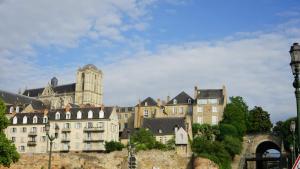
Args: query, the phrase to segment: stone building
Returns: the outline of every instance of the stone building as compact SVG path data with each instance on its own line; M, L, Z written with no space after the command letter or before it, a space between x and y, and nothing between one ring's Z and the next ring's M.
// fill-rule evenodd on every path
M54 152L67 152L71 151L76 152L84 152L105 151L105 141L119 141L119 124L116 109L112 107L106 107L76 108L67 108L65 109L55 109L48 111L36 113L15 113L11 120L11 124L5 131L7 137L13 141L17 148L18 152L23 153L45 153L49 147L45 130L45 124L50 123L50 135L54 135L56 132L58 137L54 140L53 149Z
M123 132L123 130L129 128L133 128L134 121L134 117L135 109L134 107L116 107L116 111L118 115L119 125L119 132Z
M194 96L193 117L193 123L198 123L202 124L206 123L207 124L216 125L223 119L223 115L224 109L227 103L227 98L226 89L224 85L221 89L199 89L195 87L194 92Z
M76 79L76 83L66 84L62 85L58 85L58 80L55 76L51 79L51 83L44 87L43 88L27 89L23 92L23 95L41 100L44 104L48 105L52 109L62 108L66 106L66 105L70 103L79 105L88 104L95 106L101 106L103 102L103 86L102 84L103 74L101 70L97 69L97 67L91 64L89 64L77 70Z
M182 92L169 101L164 106L165 111L168 117L184 117L187 115L192 115L193 111L193 107L194 99L183 91L184 92Z

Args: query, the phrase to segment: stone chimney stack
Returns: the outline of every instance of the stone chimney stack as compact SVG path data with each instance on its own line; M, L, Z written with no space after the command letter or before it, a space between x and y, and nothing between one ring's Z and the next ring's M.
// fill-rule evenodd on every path
M196 85L194 88L194 99L197 99L198 91L198 87Z

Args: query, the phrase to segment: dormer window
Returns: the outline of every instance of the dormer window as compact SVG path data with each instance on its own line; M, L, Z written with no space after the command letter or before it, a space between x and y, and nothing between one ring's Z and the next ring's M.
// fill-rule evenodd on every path
M14 107L12 105L10 108L10 113L13 113L14 109Z
M191 98L188 99L188 104L191 104Z
M157 131L161 134L162 133L162 129L160 129Z
M33 123L36 124L38 119L37 120L37 116L34 116L33 119Z
M19 113L19 106L17 106L16 109L16 113Z
M23 119L23 124L27 124L27 116L24 116Z
M17 124L17 118L16 115L13 119L13 124Z
M177 100L175 98L173 101L173 104L177 104Z
M88 113L88 117L89 119L93 118L93 112L90 110Z
M82 115L81 111L78 111L77 114L77 119L81 119L82 117Z
M71 116L70 112L67 112L66 115L66 119L70 119L71 117Z
M148 106L148 104L149 103L145 102L145 106Z
M100 110L99 114L99 118L104 118L104 111L102 110Z
M60 119L60 113L58 111L55 115L55 119L58 120Z
M43 118L43 123L48 123L48 118L49 117L45 116Z

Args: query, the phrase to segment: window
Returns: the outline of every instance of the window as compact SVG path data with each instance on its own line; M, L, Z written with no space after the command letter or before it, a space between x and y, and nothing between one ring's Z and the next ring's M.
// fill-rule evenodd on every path
M46 136L42 136L41 139L42 142L45 142L47 140Z
M125 123L124 126L124 128L128 128L128 123Z
M76 123L75 126L76 129L80 129L81 127L81 123Z
M173 114L176 114L177 112L177 108L175 107L174 106L172 112L173 110Z
M19 146L19 150L20 152L24 152L25 150L25 146Z
M103 122L98 122L97 125L98 128L103 128L104 124L103 126Z
M71 116L70 112L67 112L66 115L66 119L70 119L71 117Z
M37 128L36 127L32 127L31 130L31 132L36 133L37 132Z
M207 104L207 99L198 99L197 102L197 104Z
M218 117L216 116L212 116L212 125L217 125L218 121Z
M18 105L16 108L16 113L19 113L19 109L20 110Z
M197 112L203 112L203 107L197 107Z
M93 112L90 110L88 113L88 117L89 119L93 118Z
M147 108L146 110L145 108L144 113L144 117L148 117L149 115Z
M161 133L162 133L162 129L159 129L158 132Z
M126 112L125 117L126 118L128 118L128 114Z
M217 107L216 106L212 106L212 112L217 112Z
M33 122L34 124L37 123L37 116L34 116L33 118Z
M87 124L87 128L93 128L93 123L92 122L88 122Z
M211 104L217 104L218 103L217 99L208 99L208 102Z
M104 118L104 111L102 110L100 110L99 114L99 118Z
M145 102L145 106L148 106L148 104L149 103Z
M202 124L203 124L203 117L199 116L197 118L197 123Z
M179 108L179 113L183 114L182 113L184 112L184 108L182 107Z
M11 137L11 141L14 142L16 141L16 137Z
M17 128L12 128L11 132L14 133L16 133L17 132Z
M12 105L10 108L10 113L13 113L14 109L14 107Z
M175 98L173 101L173 104L177 104L177 100Z
M65 123L64 126L65 129L70 129L70 123Z
M25 133L27 132L27 128L26 127L22 127L22 132Z
M27 124L27 116L24 116L23 119L23 124Z
M43 123L47 123L48 122L48 118L49 117L45 116L43 118Z
M188 99L188 104L191 104L191 98Z
M16 115L13 119L13 124L17 124L17 118Z
M60 113L58 111L55 115L55 119L58 120L60 119Z
M81 111L78 111L77 114L77 119L81 119L82 117L82 115Z

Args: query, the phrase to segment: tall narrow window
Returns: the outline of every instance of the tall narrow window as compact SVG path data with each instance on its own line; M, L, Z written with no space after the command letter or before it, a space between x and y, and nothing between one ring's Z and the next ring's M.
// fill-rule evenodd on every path
M82 115L81 111L78 111L77 114L77 119L81 119L82 117Z
M88 113L88 117L89 119L93 118L93 112L90 110Z
M104 118L104 114L103 110L100 110L99 114L99 118Z
M13 119L13 124L17 124L17 118L16 115Z
M66 115L66 119L70 119L71 117L71 116L70 112L67 112Z
M14 107L12 105L10 108L10 113L13 113L14 109Z
M212 106L212 112L217 112L217 107L216 106Z
M60 119L60 113L58 111L55 115L55 119L58 120Z
M85 74L83 72L82 74L82 91L84 91L85 78Z
M19 113L19 109L20 110L18 105L16 108L16 113Z
M177 104L177 100L175 98L173 101L173 104Z
M48 118L49 117L45 116L43 118L43 123L47 123L48 122Z
M23 124L27 124L27 116L24 116L23 119Z
M146 110L145 108L144 113L144 117L148 117L149 115L147 108Z

